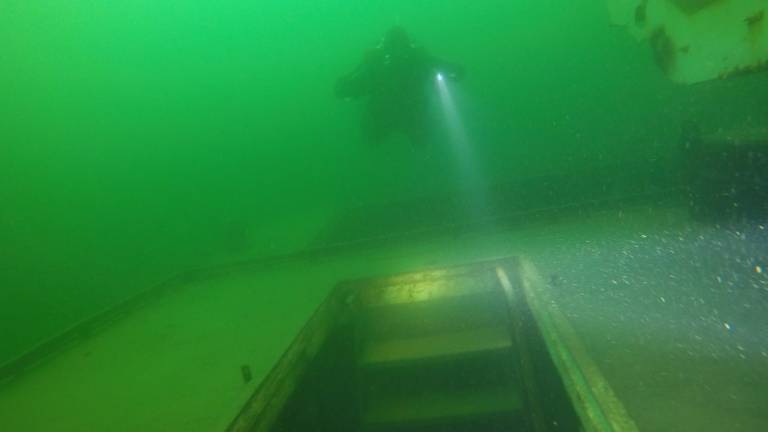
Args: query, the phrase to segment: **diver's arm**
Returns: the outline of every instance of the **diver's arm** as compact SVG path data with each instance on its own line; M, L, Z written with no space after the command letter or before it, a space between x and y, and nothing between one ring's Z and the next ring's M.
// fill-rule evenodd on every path
M345 99L351 99L363 96L365 93L360 75L354 72L338 79L335 85L334 92L337 97Z
M440 73L444 76L450 79L455 81L459 81L463 80L466 74L464 67L458 64L453 63L442 60L435 57L430 57L431 67L435 70Z
M360 64L353 72L338 79L335 86L335 95L340 98L352 99L361 97L368 93L370 86L371 65L373 56L373 53L369 51L366 55L364 59Z

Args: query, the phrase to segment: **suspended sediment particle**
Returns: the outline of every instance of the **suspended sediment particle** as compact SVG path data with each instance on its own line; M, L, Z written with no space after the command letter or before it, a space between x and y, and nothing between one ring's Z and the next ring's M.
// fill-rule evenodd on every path
M714 4L723 2L725 0L670 0L678 9L687 15L694 15L702 10L707 8Z
M650 43L654 53L654 58L659 67L668 75L673 70L676 65L677 59L677 51L674 43L665 29L662 27L655 30L650 37Z
M241 365L240 369L241 371L241 375L244 383L249 383L252 379L252 372L250 366L246 365Z
M635 22L637 26L642 26L646 23L647 17L647 0L643 0L635 9Z
M765 10L760 10L754 14L744 19L744 21L750 28L751 29L759 25L763 20L765 14Z

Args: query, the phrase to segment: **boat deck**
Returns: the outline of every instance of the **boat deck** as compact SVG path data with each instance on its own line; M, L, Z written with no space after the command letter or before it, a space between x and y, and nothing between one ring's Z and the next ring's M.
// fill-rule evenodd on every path
M554 297L641 430L751 431L768 429L768 391L768 326L762 318L768 305L768 271L758 271L768 264L768 232L758 224L729 229L692 224L683 208L596 211L575 219L541 222L512 230L490 230L379 248L340 251L333 254L240 268L185 283L63 348L59 352L0 384L0 425L8 431L173 431L223 431L295 337L312 313L339 281L512 255L524 255L537 265L549 282ZM388 360L423 346L372 350L371 359ZM250 381L243 378L243 365L250 371Z

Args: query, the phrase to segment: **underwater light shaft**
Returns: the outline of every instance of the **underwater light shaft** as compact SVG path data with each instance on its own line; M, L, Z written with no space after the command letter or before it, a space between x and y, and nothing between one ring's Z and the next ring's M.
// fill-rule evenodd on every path
M439 72L436 75L436 81L439 97L439 104L444 115L447 126L449 130L451 140L455 146L462 147L468 146L468 141L465 129L462 122L447 83L443 74Z
M442 73L438 72L435 77L435 81L438 94L438 100L447 130L447 138L453 150L457 169L465 190L468 194L467 199L467 207L472 219L477 221L483 219L487 210L487 201L482 190L481 176L478 168L478 164L464 125L449 86L449 82Z

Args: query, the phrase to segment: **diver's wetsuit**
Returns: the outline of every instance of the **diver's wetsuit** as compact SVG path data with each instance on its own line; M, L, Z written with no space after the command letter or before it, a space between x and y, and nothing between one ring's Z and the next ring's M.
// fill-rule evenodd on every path
M460 67L443 62L429 55L425 49L411 44L403 30L394 27L380 45L368 51L360 65L351 73L339 79L336 85L335 92L338 97L353 99L366 98L366 108L363 120L363 132L369 141L380 142L396 131L404 133L413 143L420 143L426 140L428 132L427 109L428 92L435 89L433 84L438 71L451 78L458 79L463 75Z

